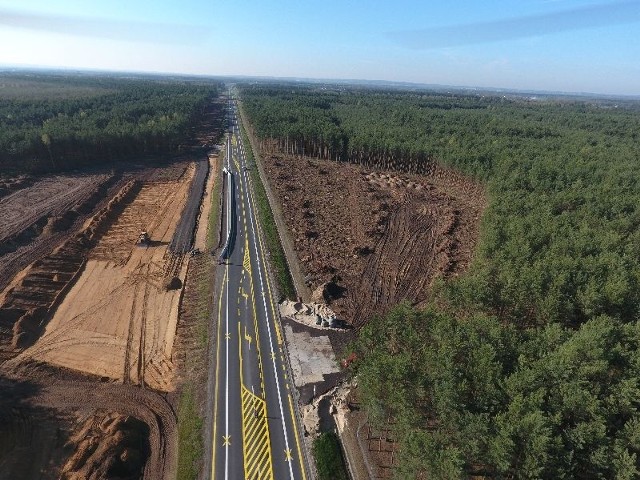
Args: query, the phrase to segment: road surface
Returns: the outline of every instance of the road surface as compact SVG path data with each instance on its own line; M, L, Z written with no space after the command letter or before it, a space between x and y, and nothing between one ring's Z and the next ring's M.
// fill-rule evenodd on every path
M273 295L273 286L266 271L264 242L257 223L255 201L245 155L239 128L235 103L231 101L229 106L230 130L228 138L224 177L225 187L224 218L226 243L221 255L217 275L216 308L217 330L214 366L215 371L210 479L295 479L306 480L309 476L305 452L283 336Z

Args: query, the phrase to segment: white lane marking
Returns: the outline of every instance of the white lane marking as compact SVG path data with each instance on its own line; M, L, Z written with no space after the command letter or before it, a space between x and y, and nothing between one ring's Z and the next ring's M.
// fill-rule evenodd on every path
M225 408L225 434L226 438L229 438L229 343L227 340L226 345L226 363ZM229 281L226 282L226 298L225 321L226 337L228 340L230 335L229 328ZM229 442L225 442L225 479L229 479ZM231 210L231 204L233 197L229 188L228 199L227 232L230 232ZM229 266L227 262L226 268L228 273ZM229 187L232 186L229 180Z
M258 272L260 285L262 294L263 306L265 313L268 333L269 343L271 347L271 355L273 366L274 376L279 405L281 422L285 443L285 450L290 450L283 406L282 401L279 379L277 373L277 367L275 359L275 351L273 345L273 340L269 318L269 311L266 304L266 299L262 274L262 268L256 242L256 230L254 224L255 220L252 211L253 207L248 192L248 181L246 172L243 172L246 188L244 189L247 201L251 227L253 235L253 244L256 258L258 261ZM289 466L290 479L294 478L292 462L287 462Z

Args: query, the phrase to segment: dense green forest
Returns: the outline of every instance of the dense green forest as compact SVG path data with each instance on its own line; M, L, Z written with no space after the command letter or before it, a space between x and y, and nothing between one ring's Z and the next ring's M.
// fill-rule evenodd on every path
M217 94L218 86L215 82L172 80L145 77L132 79L103 76L74 76L22 74L2 74L0 78L0 168L3 172L52 170L94 164L99 161L158 153L175 152L188 138L194 125L201 117L206 107Z
M356 366L364 402L373 418L394 422L403 455L398 478L462 478L475 474L496 478L636 478L640 473L640 388L638 346L640 327L640 106L637 102L542 100L479 95L287 86L279 87L246 86L242 90L243 105L263 148L357 163L373 167L428 174L436 163L457 169L485 183L490 201L482 221L479 245L470 271L461 278L438 285L432 309L419 312L404 304L385 318L376 319L361 331L356 347L360 354Z

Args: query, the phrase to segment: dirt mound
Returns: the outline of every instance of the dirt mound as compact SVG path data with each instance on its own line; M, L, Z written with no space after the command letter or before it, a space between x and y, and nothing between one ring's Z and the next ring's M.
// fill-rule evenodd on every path
M68 230L79 216L79 213L75 210L69 210L62 215L58 216L49 217L47 224L43 229L42 234L51 234Z
M149 453L149 427L143 422L131 416L117 413L110 413L100 412L87 418L82 426L69 440L65 446L73 452L62 469L60 480L112 479L127 480L141 479L144 466Z
M312 301L320 303L324 302L330 304L334 301L344 297L346 291L345 287L339 285L340 277L334 275L331 280L320 285L312 293Z
M30 310L21 316L15 323L13 327L13 336L12 347L18 349L24 348L33 343L41 333L42 329L41 325L47 314L47 309L43 307L39 307Z
M436 168L428 175L413 175L369 170L362 167L328 161L279 155L266 156L264 165L271 184L282 205L282 211L294 241L294 247L303 265L306 283L314 291L313 300L329 303L338 316L359 327L375 314L383 314L393 305L403 300L418 304L426 303L433 281L438 277L455 276L468 266L476 242L480 215L485 204L484 193L480 186L461 175L446 169Z

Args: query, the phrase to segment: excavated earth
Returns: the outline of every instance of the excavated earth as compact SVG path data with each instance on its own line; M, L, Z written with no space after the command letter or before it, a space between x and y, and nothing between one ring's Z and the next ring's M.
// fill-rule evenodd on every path
M383 314L400 301L406 300L415 305L421 305L428 301L430 289L435 279L459 275L469 265L477 240L480 216L486 203L482 186L457 173L443 168L436 168L430 176L413 175L367 169L356 165L282 155L264 155L264 167L272 187L279 199L284 217L294 241L294 248L305 271L305 280L314 293L314 300L326 301L337 314L357 328L374 315Z
M168 247L174 236L186 245L193 237L194 222L179 222L184 211L197 212L202 195L190 195L191 190L203 192L206 175L194 182L195 163L184 160L163 167L100 175L52 177L29 183L8 193L0 200L0 217L6 220L0 229L5 258L22 249L35 246L26 257L31 262L6 282L6 288L0 291L0 479L60 478L65 479L165 479L175 475L177 421L171 393L175 390L175 349L180 298L189 255L171 252ZM140 229L148 231L152 241L143 247L135 246ZM44 217L41 229L32 226Z

